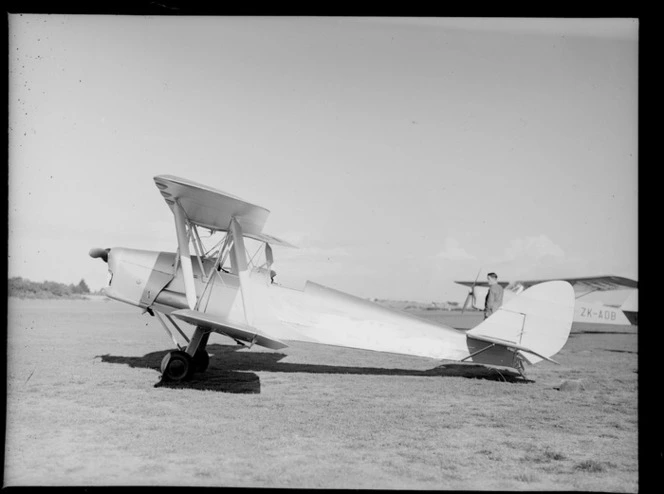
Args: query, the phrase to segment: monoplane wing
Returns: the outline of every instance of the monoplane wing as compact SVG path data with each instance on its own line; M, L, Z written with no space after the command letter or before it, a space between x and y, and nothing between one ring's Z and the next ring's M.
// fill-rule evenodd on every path
M606 275L608 276L599 276L575 278L542 279L534 280L521 280L514 282L519 284L526 288L545 282L558 280L570 283L576 292L606 291L638 288L638 281L618 276ZM473 281L455 281L455 283L469 287L473 286ZM504 288L511 284L510 282L501 281L497 283ZM488 286L488 282L477 282L474 286Z
M225 335L233 339L243 341L272 349L280 349L289 346L276 339L266 336L252 326L229 320L221 316L208 314L193 310L181 309L172 312L170 315L188 323L214 331Z
M610 275L605 276L599 276L575 278L560 278L561 281L566 281L572 285L575 291L607 291L629 289L638 289L638 281L627 278ZM529 280L519 282L526 288L549 280Z
M455 281L455 283L465 286L470 287L477 286L486 287L488 286L488 282L484 281L480 282L481 281L472 282L474 281ZM500 286L504 288L508 286L510 282L500 281L498 282L497 282Z

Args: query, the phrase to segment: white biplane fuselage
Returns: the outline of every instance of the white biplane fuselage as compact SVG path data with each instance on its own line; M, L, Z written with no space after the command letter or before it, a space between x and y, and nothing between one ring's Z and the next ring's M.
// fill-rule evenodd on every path
M209 334L214 331L250 348L254 344L273 349L285 348L287 341L301 341L393 353L508 367L522 371L524 363L534 364L544 359L549 360L563 347L569 335L574 307L574 293L569 283L556 280L527 289L478 326L466 332L433 323L312 282L307 282L303 290L288 288L272 282L272 245L290 245L261 231L268 211L231 195L178 177L163 175L155 177L155 183L174 214L178 252L157 252L118 247L91 250L90 255L108 262L109 284L103 291L110 298L139 307L157 317L179 349L165 355L161 368L164 379L180 380L207 368L209 357L205 350ZM215 246L207 250L201 241L199 227L224 235ZM260 243L259 249L252 257L246 248L245 237ZM196 327L190 338L179 325L182 321ZM182 347L166 321L188 342Z

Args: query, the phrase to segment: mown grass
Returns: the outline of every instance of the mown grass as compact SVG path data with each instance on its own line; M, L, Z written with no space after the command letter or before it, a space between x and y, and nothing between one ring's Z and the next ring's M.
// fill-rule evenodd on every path
M592 490L630 493L638 491L636 353L636 330L611 333L575 333L558 357L561 367L545 362L528 368L529 383L504 382L486 373L479 379L457 376L434 360L299 343L279 352L261 349L239 350L217 334L210 338L211 363L208 373L180 386L157 386L159 361L172 345L157 320L116 302L34 301L9 299L7 430L5 480L8 485L171 485L317 488L459 489L496 490ZM583 380L584 388L564 391L563 380Z

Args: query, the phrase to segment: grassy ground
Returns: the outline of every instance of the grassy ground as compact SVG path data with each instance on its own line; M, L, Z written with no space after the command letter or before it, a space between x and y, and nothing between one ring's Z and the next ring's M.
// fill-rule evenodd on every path
M26 300L10 299L8 307L8 362L5 485L160 485L342 488L522 490L581 490L627 492L638 491L637 422L637 339L635 326L575 326L567 345L557 357L561 367L545 362L527 368L531 382L505 382L491 372L479 379L458 376L459 369L434 360L300 343L276 352L259 348L239 350L218 334L210 338L211 363L207 374L181 386L157 386L159 361L173 345L156 319L118 302ZM472 327L482 316L423 310L421 316L456 327Z

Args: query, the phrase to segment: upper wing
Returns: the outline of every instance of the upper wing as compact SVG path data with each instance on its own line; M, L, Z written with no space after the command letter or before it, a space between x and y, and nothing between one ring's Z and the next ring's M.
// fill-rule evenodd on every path
M173 210L176 199L180 204L190 222L213 230L224 231L228 229L231 220L234 216L242 227L245 234L260 234L269 214L269 210L247 202L230 194L221 191L186 179L168 175L160 175L153 178L156 184L169 207Z
M250 203L230 194L211 187L182 178L170 175L160 175L154 177L155 183L171 210L175 211L175 199L179 202L189 222L216 231L227 231L231 220L234 216L242 228L244 236L275 245L295 247L290 243L273 236L261 232L269 214L267 209Z
M217 189L182 178L171 175L157 175L154 180L168 206L174 211L176 198L189 221L197 225L217 231L227 231L232 218L235 217L242 228L244 236L274 245L281 245L285 247L295 247L293 244L262 232L264 226L270 211L262 207L245 201L240 198Z

